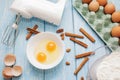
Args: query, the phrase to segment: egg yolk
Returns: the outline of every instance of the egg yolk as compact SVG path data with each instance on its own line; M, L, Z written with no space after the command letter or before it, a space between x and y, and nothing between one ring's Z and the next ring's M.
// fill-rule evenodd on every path
M38 53L36 59L37 57L37 61L42 62L46 61L47 56L46 55L45 53L41 52Z
M47 43L46 49L50 52L54 51L56 48L56 43L51 41Z

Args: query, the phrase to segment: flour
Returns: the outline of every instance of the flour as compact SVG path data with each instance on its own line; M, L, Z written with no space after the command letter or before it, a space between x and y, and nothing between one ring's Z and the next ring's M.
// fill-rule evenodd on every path
M96 76L97 76L97 80L120 80L120 53L116 52L113 52L113 53L103 59L102 61L98 66L97 70L95 71L97 71Z

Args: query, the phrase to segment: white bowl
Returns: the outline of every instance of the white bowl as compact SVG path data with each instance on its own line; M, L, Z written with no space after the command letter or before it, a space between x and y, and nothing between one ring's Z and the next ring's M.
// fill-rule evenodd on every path
M64 44L60 37L56 34L51 32L43 32L41 33L40 33L34 36L35 37L30 37L32 38L28 41L27 48L27 57L30 63L35 67L39 69L50 69L58 65L62 60L64 56L65 51ZM42 40L46 39L44 40L48 39L51 40L55 42L56 42L56 43L60 48L60 56L58 58L54 63L46 65L40 63L35 59L35 55L34 52L35 48L41 40Z

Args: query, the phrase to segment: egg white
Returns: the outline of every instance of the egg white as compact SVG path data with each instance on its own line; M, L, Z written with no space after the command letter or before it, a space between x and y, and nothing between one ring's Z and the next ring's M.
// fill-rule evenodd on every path
M52 42L50 41L55 42L51 40L42 40L44 41L40 41L40 43L36 46L35 50L34 54L35 52L35 59L37 55L40 51L41 52L45 53L47 58L46 59L44 62L40 62L41 64L45 64L45 65L54 63L58 58L60 55L59 47L56 43L56 49L55 50L51 52L47 51L46 47L48 42ZM36 60L37 60L37 59L36 58Z

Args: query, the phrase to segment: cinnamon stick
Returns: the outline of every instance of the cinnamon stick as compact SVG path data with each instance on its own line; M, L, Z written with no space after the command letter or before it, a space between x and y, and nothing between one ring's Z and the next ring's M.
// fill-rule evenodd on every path
M84 79L83 75L80 80L84 80Z
M65 35L71 37L81 38L85 38L82 36L77 34L66 32L65 31Z
M63 41L65 37L64 33L61 33L60 36Z
M95 39L88 33L82 28L81 27L79 31L83 33L91 42L95 42Z
M72 50L69 48L67 48L66 51L68 53Z
M86 48L89 46L85 43L76 39L72 37L71 36L70 40Z
M36 34L40 33L40 32L30 28L27 28L28 31L34 34Z
M29 32L26 37L26 41L27 40L31 37L33 33L31 32ZM33 28L33 30L36 30L38 27L38 25L35 25Z
M69 63L67 60L66 65L70 65L70 61Z
M65 30L61 28L57 30L56 33L61 33Z
M74 70L74 75L78 75L77 74L82 68L89 59L87 56L85 59L84 57L84 59L75 71Z
M77 59L89 56L95 53L91 52L93 51L89 52L88 52L76 55L75 58Z

